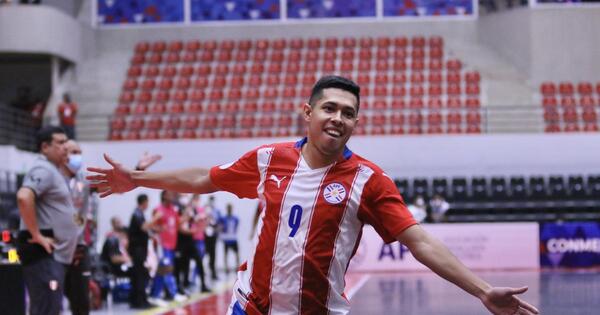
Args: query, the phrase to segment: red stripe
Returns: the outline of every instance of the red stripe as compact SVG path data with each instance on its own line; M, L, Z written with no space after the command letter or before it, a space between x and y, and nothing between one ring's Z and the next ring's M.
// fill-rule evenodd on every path
M328 314L327 301L330 288L328 277L329 270L333 256L335 243L343 216L350 196L357 169L353 167L345 167L341 164L334 166L326 176L318 192L318 196L309 227L303 264L300 309L302 314ZM325 200L323 191L330 183L338 183L344 186L346 193L344 200L337 204L332 204Z
M263 224L254 256L254 260L250 285L251 291L248 298L249 302L247 306L248 310L254 308L264 315L268 313L270 306L270 286L272 275L273 261L280 218L281 207L294 173L296 171L300 156L298 151L291 147L277 147L272 154L271 160L267 169L264 195L266 203L265 214L263 220ZM277 188L277 184L273 181L267 180L272 174L280 178L286 175L286 179L281 182L281 187Z

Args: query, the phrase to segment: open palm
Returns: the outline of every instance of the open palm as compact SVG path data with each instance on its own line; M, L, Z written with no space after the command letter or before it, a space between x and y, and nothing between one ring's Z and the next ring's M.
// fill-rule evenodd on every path
M113 168L106 168L88 167L87 170L96 174L88 175L86 178L91 181L90 187L96 188L100 194L100 197L106 197L114 193L124 193L133 190L136 186L131 177L131 171L105 154L104 153L104 158Z
M539 311L533 306L526 302L520 299L515 295L521 294L527 291L527 287L516 288L502 287L495 287L487 291L482 301L483 303L489 311L496 315L522 315L539 314Z

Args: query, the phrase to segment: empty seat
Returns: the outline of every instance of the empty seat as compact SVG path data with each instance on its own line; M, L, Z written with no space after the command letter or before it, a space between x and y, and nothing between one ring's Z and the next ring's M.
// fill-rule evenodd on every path
M423 178L414 178L413 183L412 188L413 186L412 195L413 199L419 196L426 198L430 195L429 192L429 185L427 179Z
M464 201L468 198L467 180L466 178L458 177L456 178L452 178L451 184L452 190L451 197L449 198L453 201Z
M550 198L555 199L559 199L557 200L564 199L567 195L567 189L566 185L562 176L554 175L549 177L548 182L548 190Z
M407 200L412 200L412 196L409 193L409 181L406 179L395 179L394 182L401 196ZM406 199L409 198L411 199Z
M540 200L538 199L543 199L547 198L547 194L545 178L542 176L533 176L529 178L529 194L530 198Z
M434 178L432 182L432 195L439 195L447 199L449 194L448 187L448 182L446 178Z
M488 199L488 188L487 179L484 177L473 177L471 180L471 192L470 197L472 200L481 201Z
M527 188L525 178L522 176L514 176L510 178L509 185L509 191L511 199L516 200L523 200L527 198Z
M570 175L568 178L567 186L568 194L571 198L576 199L581 199L586 198L587 194L586 188L584 184L584 180L583 176L577 175Z
M490 185L491 197L495 200L500 201L504 201L508 199L508 191L506 183L506 179L503 177L492 177L490 181Z

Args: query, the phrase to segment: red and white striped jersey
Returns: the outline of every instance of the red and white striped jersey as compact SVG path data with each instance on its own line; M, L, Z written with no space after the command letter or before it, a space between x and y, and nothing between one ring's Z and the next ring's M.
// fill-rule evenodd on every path
M379 167L346 149L342 159L324 168L311 169L301 155L301 147L306 142L306 138L296 143L282 143L263 146L247 153L234 163L213 167L210 171L211 182L222 190L233 193L241 198L259 198L264 206L258 225L254 251L240 269L234 291L235 296L248 314L349 314L350 306L344 295L344 275L360 241L363 224L371 224L386 242L390 242L405 229L416 223L407 209L393 182Z

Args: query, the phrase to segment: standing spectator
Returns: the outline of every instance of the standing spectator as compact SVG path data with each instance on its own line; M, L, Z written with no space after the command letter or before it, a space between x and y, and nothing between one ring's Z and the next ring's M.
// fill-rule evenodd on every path
M190 261L196 255L196 251L194 243L192 227L191 222L193 218L192 209L186 205L185 207L181 201L178 205L179 213L180 227L177 234L177 242L175 254L175 260L174 273L179 294L185 294L185 289L190 286L189 271Z
M200 195L194 194L190 202L190 207L193 213L192 226L194 245L196 250L195 255L196 267L196 271L200 279L201 287L201 292L208 292L210 291L206 285L205 278L204 264L203 259L206 253L205 242L205 230L208 218L203 207L200 206Z
M91 274L91 264L89 254L89 246L90 238L85 239L85 229L90 218L90 191L88 183L85 179L81 170L82 164L82 152L80 146L73 140L69 140L66 144L68 155L68 159L67 163L61 166L61 170L69 179L69 186L74 207L77 211L75 221L79 227L79 233L77 247L72 261L67 268L65 279L65 294L69 301L70 310L73 315L85 315L89 314L90 308L89 283Z
M69 94L65 93L63 96L63 102L58 107L58 114L61 126L65 131L69 139L76 139L76 132L75 128L76 122L76 116L78 112L78 105L72 101Z
M128 251L131 258L132 256L132 269L130 275L131 286L130 297L130 307L136 309L146 309L153 306L148 302L146 294L146 286L148 278L148 272L144 264L147 258L149 237L148 232L154 228L155 223L153 220L146 223L144 213L148 207L148 196L144 194L137 195L137 205L132 215L128 231L129 244Z
M215 266L216 256L216 245L218 237L218 224L220 216L220 210L216 207L215 203L215 199L213 195L210 195L207 203L204 208L207 215L208 223L205 229L205 239L206 251L209 257L209 266L212 280L218 280L217 274Z
M68 157L66 144L67 140L66 134L62 128L54 126L49 126L41 129L37 135L37 147L41 154L26 175L22 186L17 193L17 200L21 217L18 241L18 249L23 269L24 280L29 294L30 305L29 314L34 315L55 315L60 313L64 288L65 270L65 265L72 263L78 239L79 228L74 219L76 215L66 178L60 171L60 166L66 163Z
M235 253L236 263L236 269L240 264L239 253L237 236L239 224L239 218L232 213L232 204L228 203L226 207L226 216L221 217L219 221L219 225L221 230L221 239L224 245L224 256L225 270L227 274L229 273L228 260L228 254L230 250Z
M184 301L186 297L178 293L175 280L173 273L173 269L175 256L175 250L177 242L177 233L179 225L179 220L176 207L174 205L175 193L165 190L161 194L161 204L154 210L153 221L157 221L159 233L159 245L162 252L157 273L154 277L151 292L150 303L161 306L167 303L159 298L162 292L166 287L167 293L167 299L174 299L177 301Z
M450 206L448 202L441 196L441 195L437 194L432 197L429 203L431 210L431 216L434 223L442 222L445 221L446 217L446 212L449 210Z

